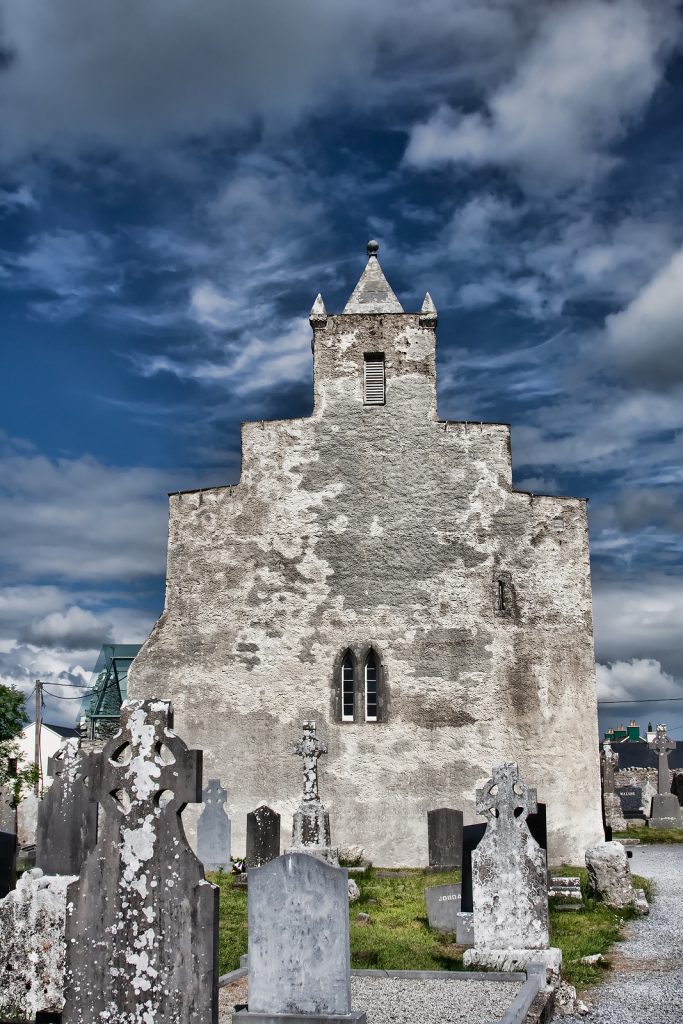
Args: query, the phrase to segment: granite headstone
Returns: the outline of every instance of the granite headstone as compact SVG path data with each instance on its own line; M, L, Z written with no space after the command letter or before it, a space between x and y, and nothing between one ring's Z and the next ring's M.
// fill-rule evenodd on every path
M458 915L461 909L461 887L458 883L449 885L431 886L425 888L425 901L429 926L437 931L456 933Z
M351 1011L351 998L347 871L304 853L288 853L250 872L248 906L248 930L249 998L248 1009L237 1011L232 1018L235 1023L272 1024L285 1014L285 1020L298 1022L309 1015L314 1022L345 1021L363 1024L366 1014Z
M677 796L671 792L671 782L668 764L668 753L676 747L666 734L666 728L663 724L659 724L654 738L649 745L658 755L658 792L652 797L651 814L648 824L649 828L658 829L679 828L683 827L683 818Z
M97 754L86 755L82 752L77 738L68 738L48 762L48 773L53 779L52 785L45 791L39 805L36 836L36 865L46 875L78 875L85 856L95 845L97 837L98 815L98 805L84 781L93 766Z
M276 811L265 805L261 805L247 814L246 861L247 868L259 867L278 857L280 853L280 816Z
M462 858L463 828L463 811L451 808L438 808L427 812L428 829L428 858L430 871L442 871L461 868Z
M623 814L623 816L627 821L644 817L642 807L642 788L634 786L624 786L620 787L616 787L616 792L620 800Z

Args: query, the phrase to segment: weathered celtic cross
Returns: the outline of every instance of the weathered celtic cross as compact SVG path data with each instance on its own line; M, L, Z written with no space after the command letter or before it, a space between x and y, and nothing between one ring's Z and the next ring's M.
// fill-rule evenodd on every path
M188 802L201 803L202 752L189 749L172 730L172 711L169 702L130 700L121 705L121 730L106 744L87 783L104 810L97 845L87 857L78 880L68 888L69 911L66 924L67 966L64 1024L145 1024L163 1021L190 1021L194 1024L214 1024L217 1018L217 938L218 890L204 880L202 866L186 842L180 815Z
M615 793L615 770L618 765L619 759L617 753L612 750L610 742L606 739L603 744L602 769L603 793Z
M658 756L658 794L669 794L671 784L668 763L668 753L675 748L675 744L668 737L666 733L666 726L663 724L658 724L655 737L650 744L651 748L657 752Z
M303 726L303 739L294 746L294 753L303 758L303 802L319 801L318 782L318 770L317 761L322 754L327 753L328 748L326 743L317 738L315 721L304 721Z
M36 839L36 865L47 875L77 875L87 853L94 847L97 836L97 802L93 798L84 781L92 771L93 760L98 754L88 755L84 753L77 738L68 738L56 754L48 759L48 772L54 781L39 803Z
M511 826L526 828L526 816L537 812L537 802L536 789L529 787L519 779L519 771L516 763L504 763L493 766L492 776L484 788L476 791L476 809L478 813L488 817L487 830L505 829ZM523 814L515 815L516 810L521 810Z

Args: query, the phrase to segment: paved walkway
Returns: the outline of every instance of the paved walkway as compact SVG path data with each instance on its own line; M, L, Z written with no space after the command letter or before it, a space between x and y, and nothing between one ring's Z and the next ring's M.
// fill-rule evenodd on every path
M633 873L652 879L656 887L656 897L649 916L628 924L628 940L614 946L609 956L613 966L606 982L588 993L594 1009L584 1024L683 1024L683 844L676 846L643 846L633 848L633 857L630 863Z

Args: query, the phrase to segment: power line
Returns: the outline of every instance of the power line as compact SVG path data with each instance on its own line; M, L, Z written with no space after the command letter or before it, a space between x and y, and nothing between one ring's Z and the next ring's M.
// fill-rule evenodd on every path
M656 702L662 702L683 701L683 697L676 698L650 698L635 700L631 699L627 700L617 700L597 701L598 705L613 704L632 704L636 703L640 704Z
M49 691L44 690L43 693L55 699L70 700L75 700L73 699L81 700L86 697L88 692L94 692L91 690L83 694L74 696L68 696L58 695L54 694Z

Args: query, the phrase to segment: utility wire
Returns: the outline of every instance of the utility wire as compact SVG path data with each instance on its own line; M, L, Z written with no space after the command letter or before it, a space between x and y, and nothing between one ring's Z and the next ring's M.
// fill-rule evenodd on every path
M43 693L55 699L70 700L75 700L73 699L82 700L86 696L87 696L87 692L93 692L92 690L88 691L84 694L73 696L68 696L58 695L54 694L49 691L44 690Z
M655 702L662 702L683 701L683 697L676 698L650 698L634 700L633 699L625 700L616 700L598 701L598 705L613 704L632 704L636 703L641 704Z

